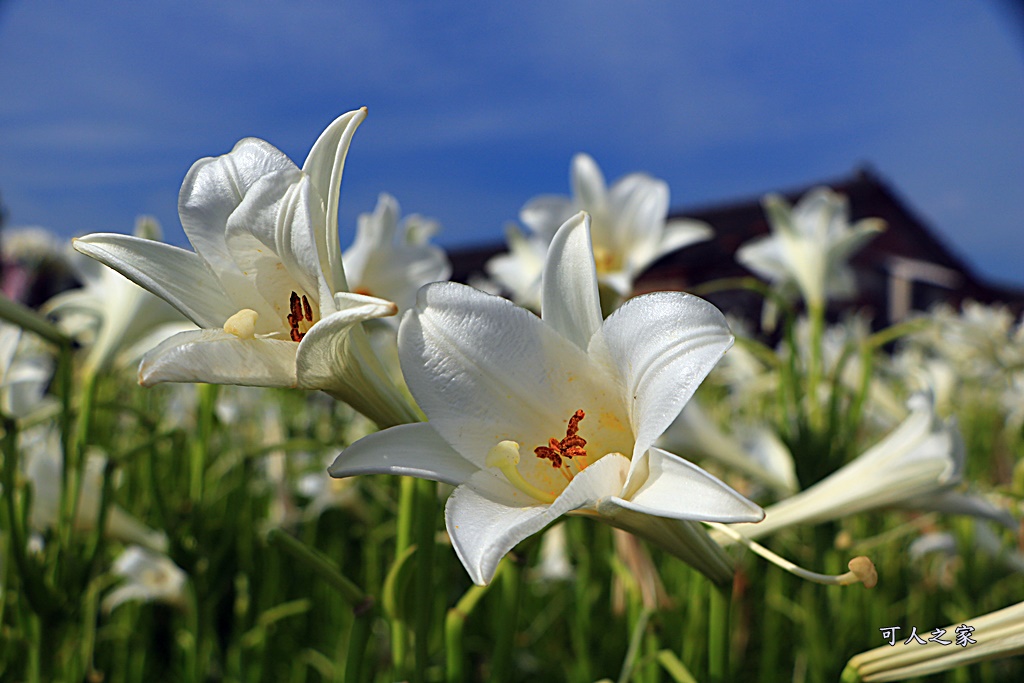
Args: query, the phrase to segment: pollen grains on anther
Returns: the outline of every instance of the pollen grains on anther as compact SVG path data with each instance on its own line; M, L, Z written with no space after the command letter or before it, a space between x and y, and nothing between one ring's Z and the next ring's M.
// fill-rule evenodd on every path
M535 455L539 458L549 460L555 469L563 467L563 459L583 458L587 456L585 448L587 441L582 437L578 435L580 422L585 418L585 412L579 408L569 419L566 431L566 436L560 440L550 438L547 446L539 446L534 449ZM584 466L581 461L580 466Z
M290 330L290 336L291 340L297 342L301 341L306 332L300 329L300 324L307 323L312 323L313 319L312 308L306 295L299 296L296 291L292 291L289 302L289 306L290 312L287 318ZM307 332L309 325L306 325Z

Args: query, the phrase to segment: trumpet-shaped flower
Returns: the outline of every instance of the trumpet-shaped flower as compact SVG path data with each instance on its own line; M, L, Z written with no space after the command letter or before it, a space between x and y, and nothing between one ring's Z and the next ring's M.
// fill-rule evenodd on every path
M978 662L1017 655L1024 653L1024 602L1000 610L952 624L940 630L951 643L951 647L904 647L885 645L859 654L850 659L843 675L843 681L861 681L868 683L916 679Z
M301 169L270 144L255 138L243 139L226 155L198 160L188 172L178 197L181 223L196 252L141 238L111 234L93 234L75 241L75 248L111 267L171 304L203 329L171 337L147 354L140 368L140 383L147 385L163 382L197 382L322 389L385 425L417 418L371 354L358 322L395 314L394 302L349 292L342 264L337 231L337 208L342 171L351 139L367 112L363 109L340 116L320 136Z
M711 237L711 228L702 222L685 219L667 220L669 205L669 188L665 182L642 173L633 173L622 178L608 188L602 172L592 157L581 153L573 157L571 169L572 197L545 195L530 200L521 210L520 219L531 231L530 246L522 243L523 235L510 232L511 254L497 257L488 268L489 274L510 290L522 305L540 304L531 294L538 291L541 274L536 256L538 251L542 254L561 224L581 210L590 213L594 256L599 280L623 298L631 293L634 280L648 266L663 255Z
M399 330L399 356L407 384L429 422L399 426L365 437L341 453L329 472L336 477L373 473L412 475L457 485L446 504L445 522L456 551L475 583L489 582L501 558L517 543L566 513L585 514L660 542L718 582L732 575L727 561L695 520L735 522L760 520L761 509L698 467L653 445L733 341L721 313L707 302L687 294L662 292L631 299L605 321L601 318L596 271L590 247L589 219L583 212L569 220L553 238L544 273L542 319L508 301L456 283L435 283L421 289L416 307L405 314Z
M43 405L46 388L52 378L54 361L50 352L32 335L23 335L21 327L0 320L0 412L11 417L20 418L26 417Z
M770 235L754 239L741 247L735 254L739 262L760 276L774 283L785 292L797 289L810 307L822 307L829 297L844 298L853 294L855 285L853 274L846 261L876 234L885 228L881 219L865 219L849 226L848 202L845 197L827 188L818 188L806 195L793 208L779 195L766 195L763 203L772 231Z
M767 508L764 521L757 525L739 525L734 529L750 539L762 537L794 524L817 524L880 507L941 508L946 498L942 495L961 482L965 453L959 430L952 421L942 421L936 417L931 399L925 394L916 394L909 400L910 415L892 432L876 445L851 462L804 491Z
M447 280L451 273L451 266L443 249L427 242L439 224L415 214L406 217L399 226L399 204L393 196L382 192L373 213L359 215L354 243L342 253L346 274L351 291L393 301L401 312L410 308L415 304L417 289L431 282Z
M59 431L51 426L44 426L20 435L23 440L20 445L27 458L25 466L26 479L34 486L29 517L30 526L38 532L58 527L63 464L60 454ZM101 455L89 454L80 487L78 504L74 522L74 528L83 532L95 529L100 517L106 460ZM151 529L115 503L107 511L104 532L106 536L127 542L139 544L161 552L166 550L168 542L164 532Z
M89 333L89 351L85 364L86 372L93 373L107 369L118 355L123 355L126 362L137 361L141 355L173 334L195 328L185 317L169 304L127 279L119 273L79 254L73 254L72 266L85 286L59 294L45 304L42 311L55 316L63 328L81 340ZM153 218L141 217L136 222L135 236L142 239L161 240L160 225Z
M129 547L115 560L112 573L124 580L121 584L104 598L101 605L104 612L108 613L118 606L130 601L161 602L173 605L184 605L187 574L168 557L134 545Z
M749 426L740 429L736 435L723 432L705 412L697 401L691 401L659 440L657 444L675 452L686 454L692 453L715 460L726 466L743 473L783 495L791 495L797 491L798 485L792 455L776 434L765 427Z

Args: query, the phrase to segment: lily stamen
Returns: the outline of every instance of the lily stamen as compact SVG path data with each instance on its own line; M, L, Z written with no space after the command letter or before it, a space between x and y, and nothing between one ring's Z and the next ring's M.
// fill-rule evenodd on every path
M586 460L587 454L585 448L587 441L578 435L580 421L585 417L585 412L579 408L569 419L565 438L559 441L554 438L550 438L547 446L539 446L534 449L535 455L539 458L549 460L554 468L559 469L569 482L571 481L575 473L582 471L588 464ZM563 458L570 461L575 460L576 472L574 473L570 462L566 462L563 468Z
M305 294L300 296L292 290L289 302L290 313L287 317L290 329L290 337L292 341L298 342L302 340L310 325L304 325L306 330L300 330L300 324L309 323L313 322L312 308Z

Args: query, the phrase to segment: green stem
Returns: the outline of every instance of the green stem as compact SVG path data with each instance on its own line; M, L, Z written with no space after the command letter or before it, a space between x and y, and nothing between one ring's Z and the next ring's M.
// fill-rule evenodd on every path
M25 595L32 610L36 615L45 615L54 609L55 600L45 584L41 573L35 567L31 567L26 551L27 544L26 523L26 516L16 503L18 489L17 482L18 459L17 438L17 423L7 416L2 416L4 433L3 438L3 476L2 485L6 519L10 537L7 545L10 550L25 590Z
M32 333L57 346L71 348L72 340L68 337L55 325L44 316L31 309L0 294L0 319L4 319Z
M365 603L370 598L357 584L347 577L325 556L315 549L308 546L278 527L268 532L267 541L290 555L304 564L320 578L336 589L343 599L355 608Z
M708 652L708 666L709 680L715 683L720 683L729 680L728 673L730 634L729 619L731 592L731 586L719 587L709 583L711 589L709 595Z
M643 608L640 612L633 629L627 651L620 674L618 679L618 683L628 683L632 678L642 644L644 634L646 633L648 622L653 611L648 608Z
M395 554L396 562L405 555L412 543L412 529L416 506L416 480L411 477L399 477L399 501L397 525ZM392 661L396 676L400 678L405 678L408 659L409 641L409 634L408 627L404 620L395 618L391 620Z
M358 683L365 680L364 671L364 664L367 658L366 651L372 631L372 625L377 613L377 606L372 597L367 596L364 600L354 606L353 611L354 620L350 631L344 676L344 683Z
M761 624L761 639L760 681L767 683L775 680L780 670L780 655L783 649L776 646L776 642L784 626L781 613L766 599L761 606L764 612ZM784 573L772 567L766 568L764 594L767 596L784 595L786 578Z
M415 637L414 650L416 666L412 680L422 682L429 664L430 640L435 591L433 565L438 502L437 498L436 483L428 480L417 480L416 506L419 514L416 523L417 543L415 585L416 605L414 619Z
M483 597L488 591L489 586L474 585L462 596L455 606L448 610L445 622L446 678L447 683L459 683L465 679L465 658L463 632L466 621L469 616ZM502 573L505 562L498 569L498 574Z
M819 402L818 390L821 383L823 371L823 337L825 312L824 305L819 303L809 303L808 312L810 328L810 344L807 377L807 401L808 418L812 428L819 433L823 428L821 406Z
M215 416L214 412L218 386L200 383L196 388L198 396L197 415L197 436L192 441L190 468L190 498L194 503L199 501L203 498L205 470L214 423Z
M495 639L495 646L490 679L497 682L508 680L515 640L520 605L523 574L520 564L515 557L510 557L506 569L500 577L502 606L498 613L500 618Z
M61 493L58 512L59 553L70 553L71 536L75 525L83 478L87 462L87 453L98 383L98 376L90 372L83 381L74 439L70 444L66 444L63 452ZM61 561L61 568L66 569L71 563Z

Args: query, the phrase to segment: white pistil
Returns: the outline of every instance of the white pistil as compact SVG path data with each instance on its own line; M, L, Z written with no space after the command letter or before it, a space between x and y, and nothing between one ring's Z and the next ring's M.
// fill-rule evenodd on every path
M704 522L709 526L747 547L748 549L790 573L810 581L825 585L850 585L862 582L866 588L873 588L877 583L878 576L874 566L870 559L865 556L859 556L852 559L848 564L850 571L841 575L829 575L813 572L803 568L771 551L730 528L724 524L713 522Z
M242 339L253 339L255 336L255 324L258 317L258 313L251 309L243 309L230 317L226 320L223 327L224 331L234 335Z
M505 440L500 442L489 451L485 461L486 467L493 467L501 471L513 486L534 498L545 503L550 504L555 501L556 496L541 490L526 481L518 471L517 466L520 460L519 443L509 440Z

